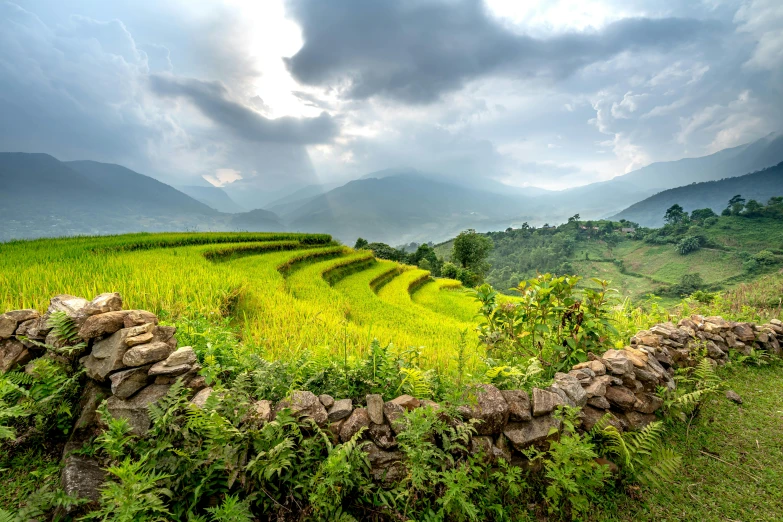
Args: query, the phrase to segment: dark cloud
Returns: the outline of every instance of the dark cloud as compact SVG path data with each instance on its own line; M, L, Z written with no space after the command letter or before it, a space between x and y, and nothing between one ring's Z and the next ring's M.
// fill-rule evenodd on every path
M284 117L276 119L269 119L252 109L231 99L228 89L220 82L210 82L189 78L183 78L170 75L152 74L149 79L152 91L161 96L186 98L191 102L206 116L216 123L225 127L239 137L250 141L265 142L277 142L301 144L329 143L338 133L338 125L326 112L315 118L302 118Z
M293 76L304 84L339 87L346 98L362 99L379 95L411 103L429 103L439 98L442 93L455 91L472 79L491 74L503 74L521 77L562 78L587 65L629 50L646 49L668 49L683 42L701 37L713 24L691 19L666 18L658 19L626 19L610 24L600 31L562 34L545 39L537 39L512 32L490 16L481 0L416 0L384 1L350 0L338 2L325 2L321 0L292 0L289 5L290 14L302 27L304 47L285 61Z

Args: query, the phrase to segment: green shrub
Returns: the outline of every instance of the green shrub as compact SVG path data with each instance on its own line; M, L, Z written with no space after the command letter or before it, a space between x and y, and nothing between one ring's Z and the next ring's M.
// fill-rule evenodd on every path
M686 236L677 243L676 250L680 255L686 255L700 249L702 244L699 238L695 236Z

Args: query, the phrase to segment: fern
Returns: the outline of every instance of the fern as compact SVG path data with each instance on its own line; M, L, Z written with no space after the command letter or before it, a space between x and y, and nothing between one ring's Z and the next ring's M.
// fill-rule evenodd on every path
M432 396L432 388L429 379L429 373L415 367L413 368L401 368L400 373L402 377L402 381L397 391L403 391L417 398L426 398Z
M653 485L660 486L663 482L672 480L681 464L681 458L671 449L663 447L661 441L665 431L664 424L660 421L651 423L640 431L621 434L613 425L607 425L600 429L600 433L607 439L607 452L617 456L622 470L632 481L647 485Z

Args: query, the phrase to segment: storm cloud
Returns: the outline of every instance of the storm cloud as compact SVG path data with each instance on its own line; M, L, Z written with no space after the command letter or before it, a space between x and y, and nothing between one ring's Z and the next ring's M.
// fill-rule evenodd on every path
M286 62L294 77L304 84L337 87L345 97L359 99L375 96L384 96L410 103L428 103L438 99L441 94L461 89L468 81L488 75L499 74L522 78L560 79L594 62L607 59L621 52L651 48L665 50L689 41L703 38L717 28L715 23L691 19L668 18L656 19L633 18L617 21L600 30L579 33L571 32L540 39L514 32L492 17L481 0L406 0L391 2L359 0L328 2L317 0L293 0L290 4L291 14L302 27L304 46Z

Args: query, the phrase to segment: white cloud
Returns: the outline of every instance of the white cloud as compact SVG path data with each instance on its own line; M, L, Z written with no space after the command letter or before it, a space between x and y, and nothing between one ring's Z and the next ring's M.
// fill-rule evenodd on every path
M741 7L736 13L735 21L738 25L737 31L748 34L758 42L746 65L751 68L767 70L780 72L783 62L783 3L779 0L752 0Z
M228 168L224 168L220 169L216 169L214 175L204 175L203 178L215 187L223 187L239 180L243 179L243 177L239 171Z

